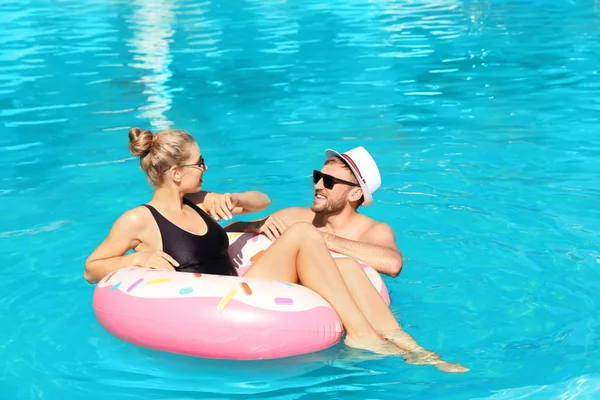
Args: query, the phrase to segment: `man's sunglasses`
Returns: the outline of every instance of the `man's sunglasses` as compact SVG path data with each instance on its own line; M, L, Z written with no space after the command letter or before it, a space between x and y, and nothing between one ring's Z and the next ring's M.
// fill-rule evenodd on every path
M313 170L313 182L314 184L318 183L323 178L323 186L327 189L332 189L335 184L344 184L356 187L360 187L360 185L356 183L343 180L321 172L317 170Z
M179 167L193 166L198 167L204 169L205 169L206 165L204 158L201 156L198 162L191 164L187 164L176 166ZM163 173L168 171L170 168L166 170Z

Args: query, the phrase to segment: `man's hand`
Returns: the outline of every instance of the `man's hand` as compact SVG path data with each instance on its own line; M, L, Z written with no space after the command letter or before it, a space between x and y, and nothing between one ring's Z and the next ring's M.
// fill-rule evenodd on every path
M232 218L232 210L238 205L239 201L239 197L237 194L225 193L226 194L219 195L214 201L210 210L210 215L217 221L221 219L228 220Z
M275 241L278 237L282 235L288 227L282 219L273 215L261 221L258 221L254 230L252 230L256 233L263 234L272 241Z

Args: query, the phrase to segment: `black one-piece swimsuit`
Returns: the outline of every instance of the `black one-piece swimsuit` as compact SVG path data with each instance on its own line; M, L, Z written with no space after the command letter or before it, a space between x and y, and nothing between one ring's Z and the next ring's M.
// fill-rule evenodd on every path
M151 212L160 230L162 241L163 251L175 259L179 264L176 270L182 272L188 272L237 276L236 270L228 253L229 239L224 229L219 225L205 212L189 200L184 198L184 202L199 214L207 225L207 232L203 235L192 234L178 227L163 216L151 205L144 204Z

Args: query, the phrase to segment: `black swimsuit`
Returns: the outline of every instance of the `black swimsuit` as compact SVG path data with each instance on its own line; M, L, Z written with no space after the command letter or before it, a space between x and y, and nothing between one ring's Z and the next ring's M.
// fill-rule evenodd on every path
M181 272L188 272L237 276L236 270L228 254L229 240L225 230L219 225L206 213L190 201L184 198L184 202L199 214L207 225L207 232L203 235L192 234L178 227L163 216L152 206L144 204L151 212L158 226L162 239L162 250L176 260L181 265L175 269Z

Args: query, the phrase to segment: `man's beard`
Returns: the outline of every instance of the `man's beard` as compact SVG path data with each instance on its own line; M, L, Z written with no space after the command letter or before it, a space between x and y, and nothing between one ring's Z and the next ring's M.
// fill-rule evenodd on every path
M315 201L311 206L311 211L316 212L314 213L329 215L338 213L344 209L345 205L345 200L342 198L340 198L336 201L330 200L329 198L325 198L325 203L315 204Z

